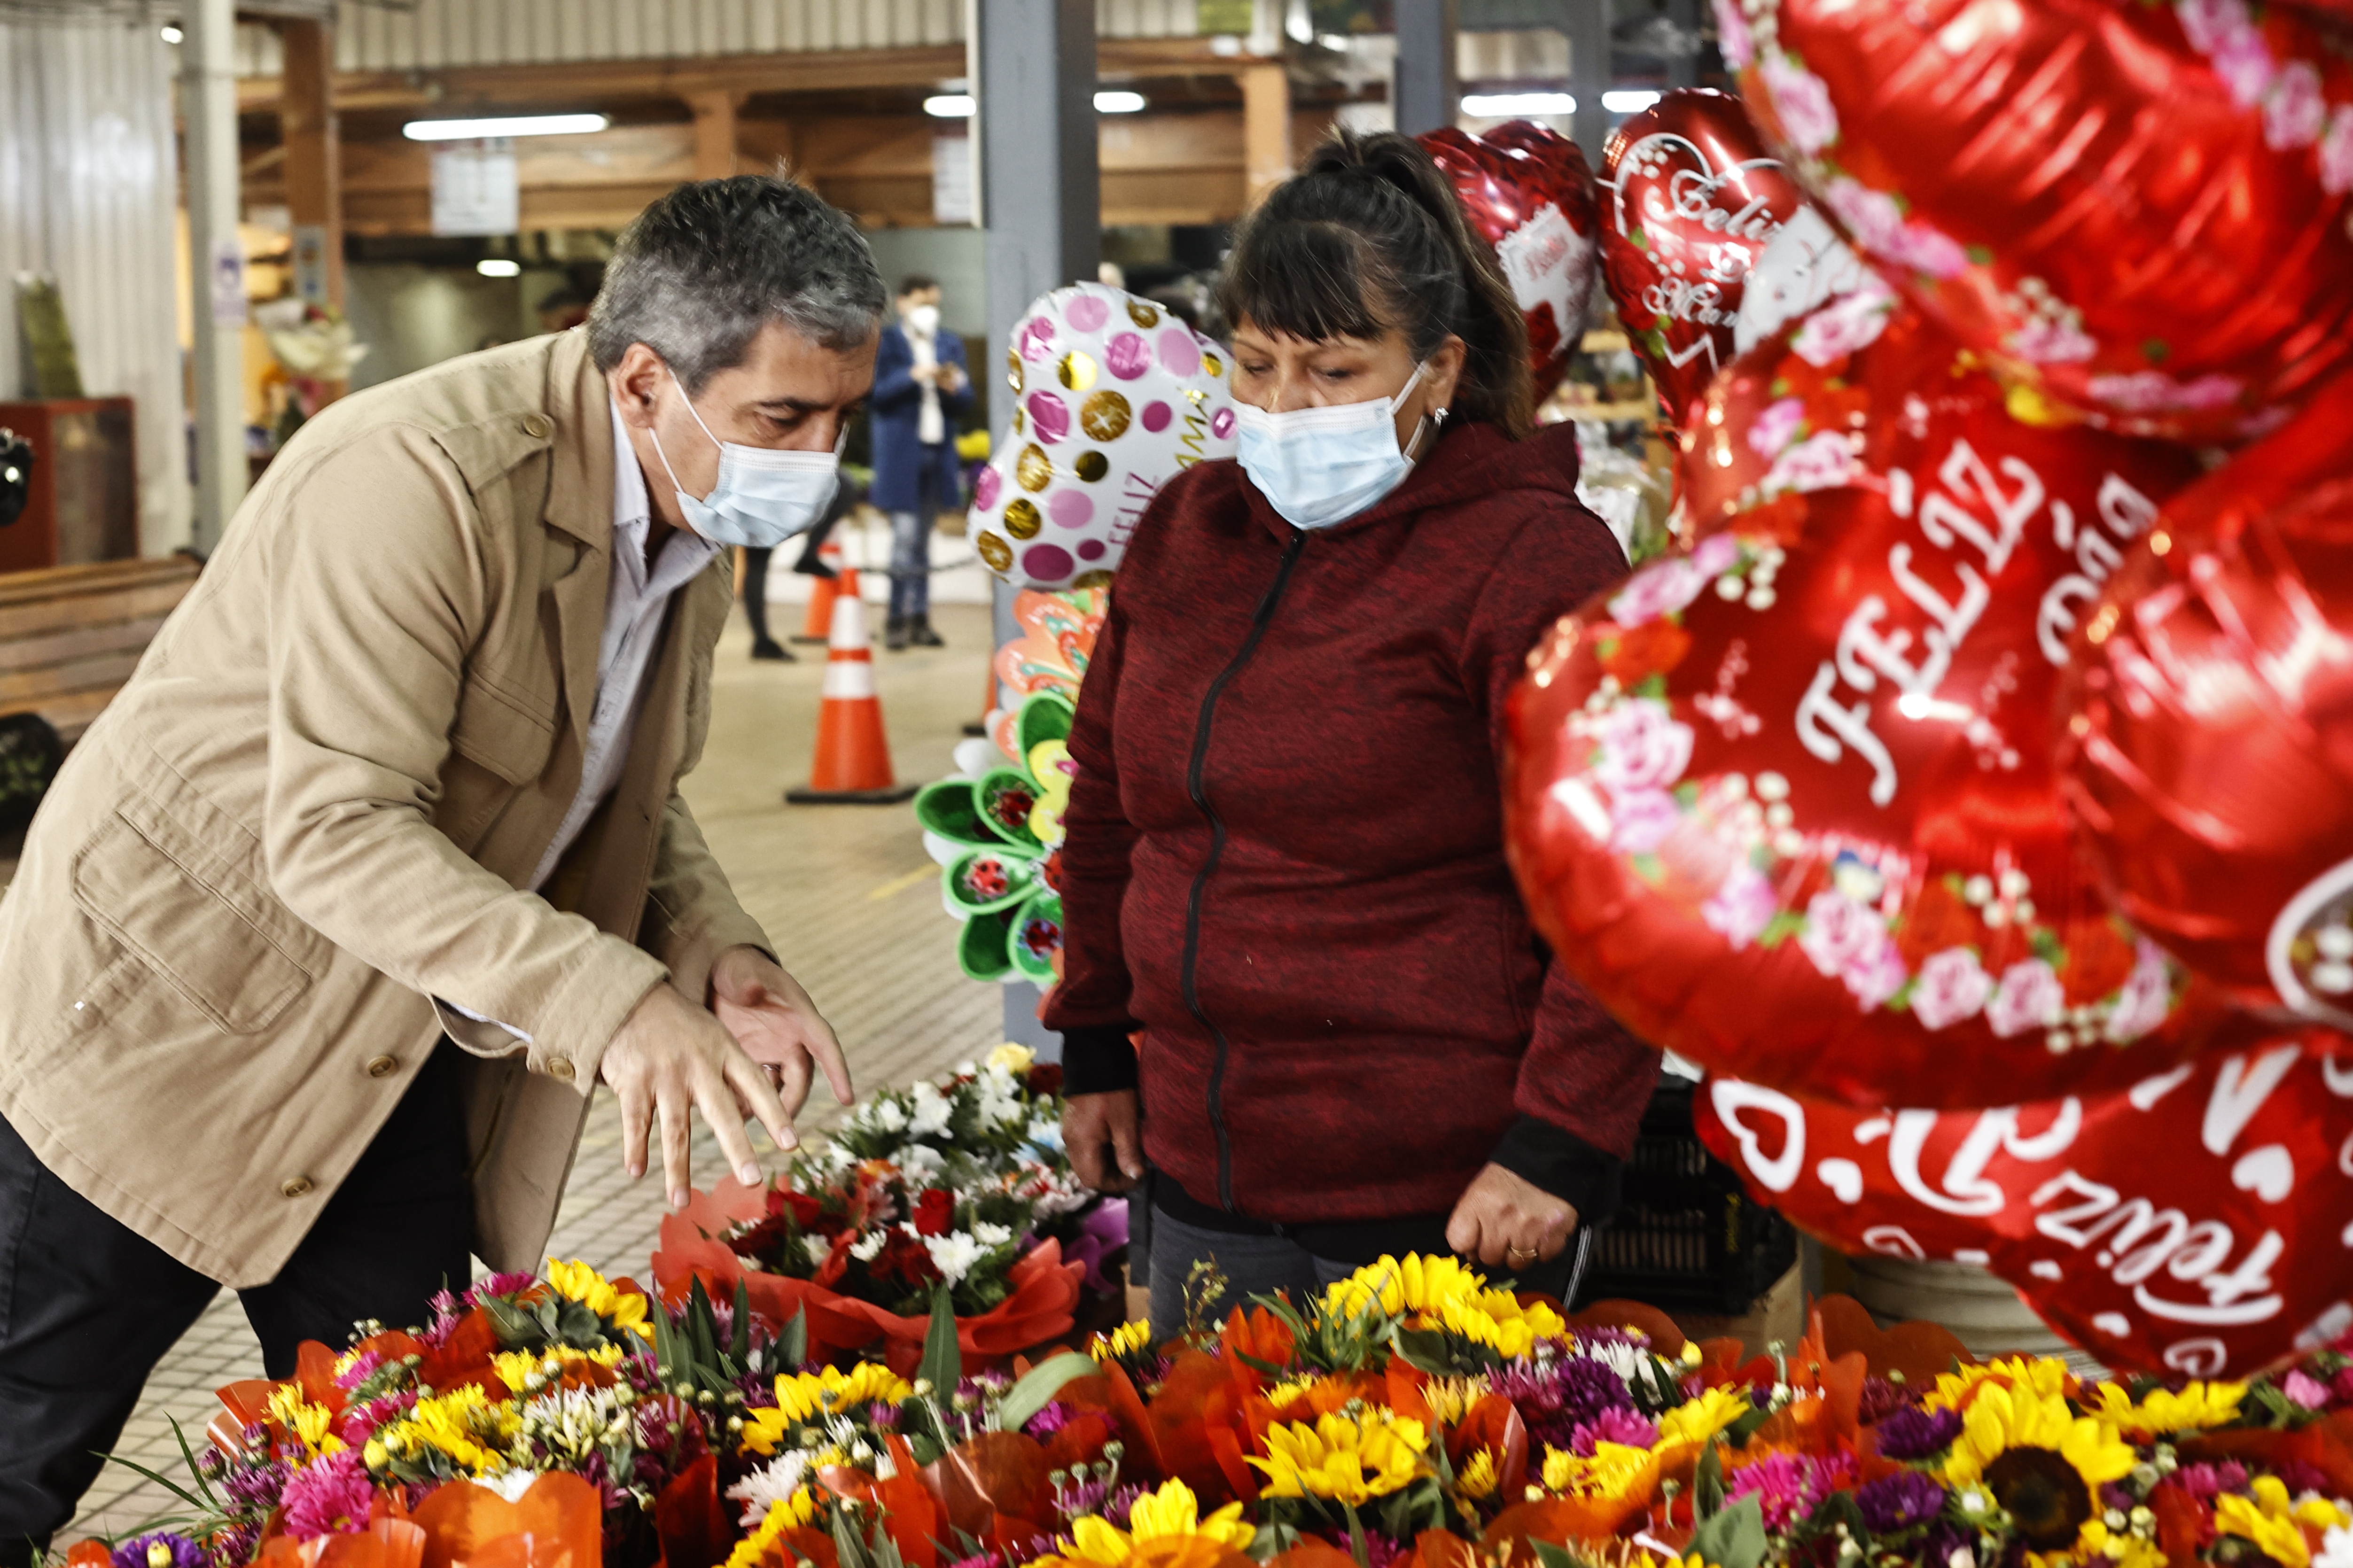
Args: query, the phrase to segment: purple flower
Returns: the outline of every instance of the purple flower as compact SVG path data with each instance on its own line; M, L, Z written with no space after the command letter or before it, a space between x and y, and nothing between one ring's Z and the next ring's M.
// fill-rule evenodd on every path
M356 1389L383 1364L384 1359L380 1352L371 1350L361 1352L355 1356L351 1366L336 1376L334 1380L336 1386L347 1392Z
M360 1454L348 1448L321 1459L295 1474L285 1490L285 1531L300 1542L336 1533L356 1533L366 1529L375 1492Z
M2173 1478L2174 1482L2198 1502L2210 1505L2220 1493L2242 1491L2249 1479L2245 1468L2235 1460L2218 1463L2201 1461L2181 1467Z
M205 1548L185 1536L168 1531L139 1536L114 1550L113 1560L116 1568L207 1568L209 1558Z
M1834 1489L1839 1479L1821 1459L1803 1454L1777 1454L1736 1470L1726 1481L1726 1497L1733 1500L1754 1494L1759 1498L1767 1531L1782 1533L1810 1515L1815 1506Z
M1604 1363L1586 1357L1570 1355L1540 1369L1524 1362L1494 1374L1491 1385L1517 1408L1533 1438L1561 1449L1573 1447L1577 1428L1596 1422L1606 1410L1633 1411L1632 1399L1621 1378Z
M1886 1534L1917 1526L1936 1518L1942 1510L1946 1498L1944 1488L1927 1476L1915 1471L1902 1471L1865 1484L1853 1495L1865 1522L1874 1534Z
M1067 1426L1075 1412L1071 1406L1058 1399L1050 1401L1021 1428L1025 1434L1034 1439L1043 1441Z
M1912 1406L1891 1412L1875 1428L1880 1454L1891 1460L1922 1460L1949 1447L1963 1427L1960 1414L1948 1408L1930 1412Z
M1865 1378L1857 1417L1864 1426L1876 1426L1891 1414L1912 1404L1911 1393L1903 1386L1885 1379L1873 1376Z
M1598 1444L1605 1442L1648 1449L1658 1441L1659 1434L1655 1424L1631 1408L1608 1408L1574 1428L1568 1451L1580 1458L1591 1458Z

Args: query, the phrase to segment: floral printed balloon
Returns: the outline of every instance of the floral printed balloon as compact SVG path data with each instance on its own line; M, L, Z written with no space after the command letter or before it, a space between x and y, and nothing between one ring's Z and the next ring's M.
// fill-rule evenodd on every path
M1720 376L1687 427L1683 479L1701 537L1561 623L1537 649L1507 711L1507 849L1538 925L1569 969L1637 1035L1769 1088L1864 1104L1984 1106L2160 1071L2198 1045L2204 1013L2179 964L2122 921L2067 837L2052 765L2052 699L2068 643L2046 633L2048 591L2095 548L2114 553L2197 468L2184 451L2089 430L2034 428L2007 416L2001 389L1927 322L1883 294L1837 300Z
M1833 0L1715 0L1723 50L1760 126L1814 197L1901 289L2001 373L2119 431L2221 441L2258 435L2353 351L2353 56L2341 28L2288 7L2231 0L1931 0L1898 5Z
M1018 585L1046 589L1107 584L1148 503L1165 481L1186 466L1234 454L1235 423L1224 349L1152 302L1100 284L1080 284L1054 290L1033 303L1014 332L1006 361L1014 412L991 459L976 479L969 519L978 552L992 570Z

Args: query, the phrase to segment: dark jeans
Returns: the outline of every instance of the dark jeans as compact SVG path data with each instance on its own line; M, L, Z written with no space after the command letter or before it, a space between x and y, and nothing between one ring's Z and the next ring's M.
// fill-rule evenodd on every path
M745 610L755 646L772 642L767 616L766 578L773 552L772 548L746 547L743 593Z
M0 1564L19 1565L69 1521L133 1410L153 1369L214 1299L219 1287L89 1203L41 1165L14 1130L0 1121ZM471 1197L451 1046L438 1048L275 1279L239 1293L272 1378L291 1375L301 1342L315 1339L340 1350L358 1320L406 1327L428 1321L430 1298L446 1285L462 1290L470 1278ZM190 1138L237 1138L236 1128L189 1129Z
M1319 1257L1290 1237L1216 1231L1198 1226L1158 1209L1150 1215L1148 1282L1151 1323L1155 1342L1165 1342L1185 1328L1187 1283L1197 1261L1213 1260L1225 1279L1225 1289L1208 1315L1213 1323L1254 1296L1287 1292L1293 1304L1302 1307L1324 1288L1355 1274L1360 1264ZM1591 1233L1581 1228L1559 1258L1519 1273L1517 1286L1566 1299L1573 1292ZM1472 1264L1499 1283L1504 1271Z

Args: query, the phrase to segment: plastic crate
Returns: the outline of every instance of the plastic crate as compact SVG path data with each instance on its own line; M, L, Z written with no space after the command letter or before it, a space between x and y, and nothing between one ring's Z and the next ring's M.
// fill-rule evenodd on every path
M1628 1298L1662 1308L1735 1315L1745 1311L1786 1273L1797 1258L1798 1231L1776 1211L1752 1201L1733 1170L1710 1155L1694 1132L1692 1106L1694 1083L1664 1073L1641 1121L1635 1150L1625 1169L1623 1206L1598 1234L1577 1304L1608 1298Z

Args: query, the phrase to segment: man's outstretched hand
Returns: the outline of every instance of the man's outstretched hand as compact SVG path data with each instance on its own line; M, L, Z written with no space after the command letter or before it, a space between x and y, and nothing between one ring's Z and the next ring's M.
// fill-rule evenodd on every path
M763 1177L744 1125L756 1117L781 1152L797 1147L792 1120L807 1098L817 1063L823 1064L837 1099L846 1105L855 1096L839 1043L801 987L764 954L746 946L723 952L711 973L709 1009L694 1005L668 984L654 986L633 1010L603 1054L599 1073L621 1100L624 1165L633 1180L647 1171L649 1137L659 1121L666 1192L673 1206L683 1205L691 1186L691 1122L698 1110L712 1129L737 1177L751 1185Z

